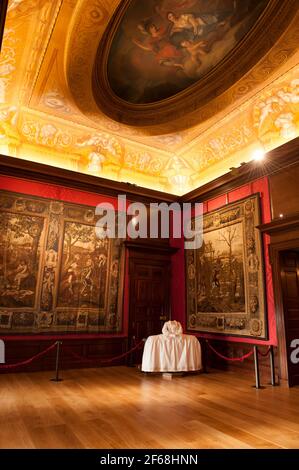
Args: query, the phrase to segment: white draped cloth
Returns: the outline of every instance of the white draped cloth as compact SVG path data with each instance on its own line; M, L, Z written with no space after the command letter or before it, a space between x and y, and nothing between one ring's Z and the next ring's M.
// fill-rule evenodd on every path
M173 321L169 321L164 324L162 334L148 337L145 344L142 361L142 372L177 372L198 371L202 369L201 349L200 344L196 337L191 335L186 335L182 333L182 328L179 322Z

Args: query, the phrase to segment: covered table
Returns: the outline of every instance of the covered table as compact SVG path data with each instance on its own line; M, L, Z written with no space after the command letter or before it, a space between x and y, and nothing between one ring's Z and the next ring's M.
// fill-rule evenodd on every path
M145 344L142 361L142 372L177 372L198 371L202 369L201 348L199 342L195 336L182 334L175 334L168 333L148 337Z

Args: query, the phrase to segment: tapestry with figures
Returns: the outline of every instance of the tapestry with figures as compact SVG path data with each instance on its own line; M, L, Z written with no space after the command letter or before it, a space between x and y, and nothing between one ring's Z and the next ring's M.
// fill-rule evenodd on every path
M260 222L259 195L254 195L236 203L231 204L203 216L203 242L201 248L193 250L186 250L187 308L187 314L188 330L251 337L262 339L266 338L267 332L267 318L264 292L262 240L257 226Z
M95 229L96 219L94 207L80 205L8 192L0 190L0 333L83 332L120 332L122 327L122 301L124 268L121 239L97 238Z

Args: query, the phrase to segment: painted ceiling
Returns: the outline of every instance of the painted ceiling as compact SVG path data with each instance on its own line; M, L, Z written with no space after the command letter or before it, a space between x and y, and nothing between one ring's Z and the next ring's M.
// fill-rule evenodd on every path
M280 4L290 4L293 9L290 20L285 19L285 27L268 51L244 74L218 96L210 96L209 102L190 110L186 109L184 115L178 117L174 111L167 121L145 126L126 125L121 119L108 117L95 100L92 79L95 61L99 45L121 1L117 0L10 0L0 58L0 153L112 179L177 194L183 194L225 173L231 168L251 160L255 150L262 148L268 151L299 135L299 2L289 0ZM217 3L220 11L226 3L228 11L242 2L174 0L171 4L188 10L165 7L168 1L147 1L147 7L163 5L168 12L174 10L176 19L185 12L200 31L200 27L210 28L208 33L215 32L215 17L220 29L229 18L215 15L213 22L208 4ZM160 89L156 94L143 94L144 84L141 79L138 96L120 83L117 93L127 100L141 103L151 96L149 100L165 98ZM135 35L135 22L131 27L134 31L132 38L147 44L146 20L148 13L141 14L135 12L139 36ZM208 52L206 43L202 45L206 50L197 60L212 53L211 63L206 62L207 69L188 78L196 81L222 58L215 53L216 42ZM200 17L199 10L193 10L195 2L205 6L203 24L192 20ZM150 53L155 68L166 67L171 70L173 65L160 65L154 52L144 50L145 57ZM274 0L267 2L254 2L267 10ZM255 22L246 16L248 29ZM191 27L177 32L189 35ZM199 36L186 39L194 43L199 41ZM111 54L111 74L116 63ZM182 88L190 82L182 80ZM130 74L120 77L127 81ZM155 86L155 74L150 82ZM180 64L185 65L186 54ZM136 45L135 52L143 49ZM127 53L121 50L122 57ZM241 30L247 35L246 28Z
M208 2L200 0L148 0L144 2L137 0L132 0L123 15L113 40L109 55L108 66L108 79L112 89L117 96L132 103L142 104L154 102L171 97L197 82L202 76L206 74L226 56L248 32L262 12L269 0L238 0L234 1L220 0L212 0Z

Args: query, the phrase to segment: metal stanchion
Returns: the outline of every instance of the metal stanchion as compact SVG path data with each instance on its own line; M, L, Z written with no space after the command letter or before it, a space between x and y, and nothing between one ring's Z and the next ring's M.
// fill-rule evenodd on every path
M257 389L261 389L263 388L260 383L259 365L258 351L258 347L256 346L254 346L254 356L255 374L255 384L253 387Z
M125 348L127 354L130 348L130 341L128 336L126 339ZM126 358L126 364L128 368L130 365L130 356L129 354Z
M274 353L274 349L272 345L270 347L270 353L269 358L270 356L270 361L271 379L271 384L272 386L276 386L277 385L275 377L275 368Z
M59 374L60 356L60 348L62 344L62 341L57 341L56 358L56 362L55 369L56 371L55 378L52 378L51 381L58 382L62 381L64 379L59 378Z
M134 367L134 352L131 352L128 357L127 366L130 367ZM130 346L130 350L133 346L133 344L136 345L136 337L134 336L132 336L132 338L130 342L129 341Z
M205 340L201 342L200 343L202 347L202 351L203 367L203 373L208 373L208 369L207 365L208 359L208 355L207 340Z

